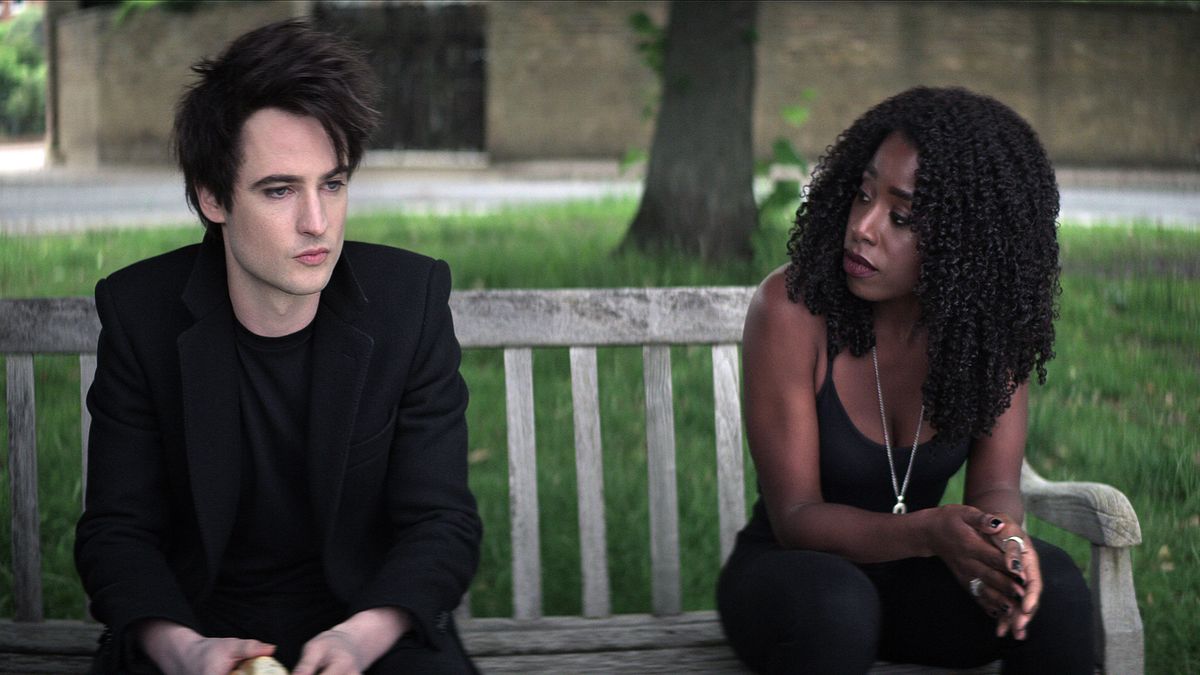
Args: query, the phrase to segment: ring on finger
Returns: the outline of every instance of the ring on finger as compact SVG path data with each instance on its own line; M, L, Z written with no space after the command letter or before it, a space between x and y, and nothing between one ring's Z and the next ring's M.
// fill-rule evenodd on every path
M1024 553L1026 549L1025 541L1022 537L1013 535L1003 539L1003 543L1006 543L1010 541L1015 541L1018 545L1021 553Z
M969 580L968 587L969 592L972 596L977 598L981 597L983 584L982 579L976 577Z

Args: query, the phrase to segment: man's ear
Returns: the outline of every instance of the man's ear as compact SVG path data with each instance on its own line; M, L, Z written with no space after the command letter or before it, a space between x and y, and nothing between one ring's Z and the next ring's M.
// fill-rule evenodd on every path
M197 185L196 187L200 208L204 216L213 223L224 224L227 219L227 214L226 209L222 206L214 193L203 185Z

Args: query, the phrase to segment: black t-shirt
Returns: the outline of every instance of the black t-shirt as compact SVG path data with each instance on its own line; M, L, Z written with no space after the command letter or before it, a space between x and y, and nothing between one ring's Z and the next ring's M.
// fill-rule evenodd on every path
M340 619L345 608L333 597L325 581L321 561L320 540L311 497L307 435L311 385L312 325L286 336L272 338L255 335L240 324L236 326L240 377L239 390L243 451L237 515L213 590L200 613L214 630L276 643L302 642L314 632L330 627Z

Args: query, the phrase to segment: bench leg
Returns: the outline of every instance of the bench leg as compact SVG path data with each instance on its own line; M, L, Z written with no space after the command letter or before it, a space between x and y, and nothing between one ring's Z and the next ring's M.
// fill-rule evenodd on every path
M1140 675L1144 673L1144 656L1143 627L1139 612L1134 587L1130 551L1128 547L1109 547L1092 545L1091 580L1096 655L1106 673Z

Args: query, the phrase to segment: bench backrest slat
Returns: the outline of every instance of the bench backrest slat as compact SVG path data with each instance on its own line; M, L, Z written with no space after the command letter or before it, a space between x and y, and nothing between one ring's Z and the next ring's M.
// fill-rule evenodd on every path
M707 288L592 289L455 291L450 300L458 338L463 347L551 346L740 343L743 318L754 288L750 287L713 287ZM94 353L100 328L92 297L0 299L0 353Z
M646 408L646 421L651 548L652 611L657 615L677 614L681 611L678 519L673 402L671 374L670 346L643 346L643 362Z
M453 293L450 300L457 336L463 347L554 346L564 347L589 345L708 344L740 342L742 325L753 287L682 287L678 288L642 288L463 291Z
M573 347L569 350L571 373L577 485L583 603L583 616L591 618L608 616L611 612L610 589L607 560L605 504L603 493L603 472L596 350L592 347Z
M504 351L508 451L509 457L509 493L513 569L514 619L538 619L542 614L539 522L532 370L532 351L527 348L511 348Z
M0 300L0 353L84 353L95 352L100 326L93 299L89 297L67 297L62 298L12 299Z
M10 486L13 505L12 520L14 618L18 621L41 621L43 617L40 540L37 483L37 466L33 356L29 354L8 354L6 360L6 372Z
M720 344L712 347L715 428L717 463L720 546L722 561L731 553L737 533L746 521L739 375L738 344Z

